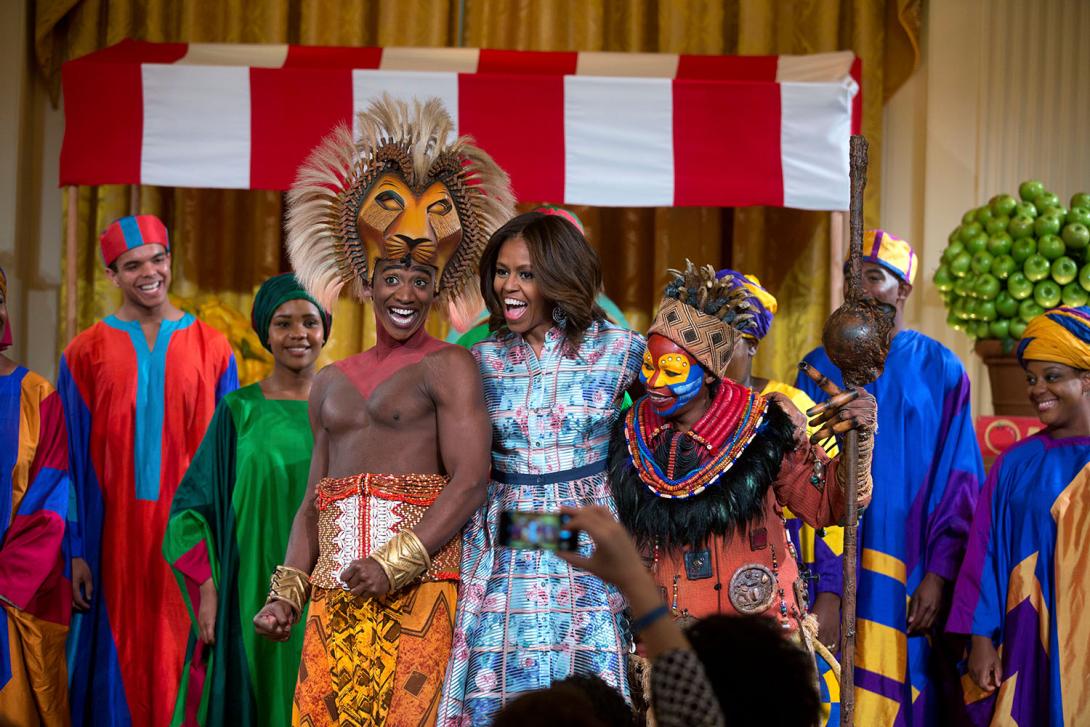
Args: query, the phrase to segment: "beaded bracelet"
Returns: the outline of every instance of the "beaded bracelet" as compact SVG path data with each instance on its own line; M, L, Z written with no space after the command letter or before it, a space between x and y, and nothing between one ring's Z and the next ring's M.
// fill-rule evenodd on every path
M656 608L631 622L630 626L630 630L633 636L637 635L655 622L669 613L669 609L665 604L661 604Z

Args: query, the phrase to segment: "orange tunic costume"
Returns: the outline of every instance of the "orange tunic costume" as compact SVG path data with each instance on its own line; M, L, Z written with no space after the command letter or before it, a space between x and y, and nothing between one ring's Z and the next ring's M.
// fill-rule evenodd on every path
M805 589L781 513L784 506L814 528L841 523L844 501L834 475L838 463L830 460L821 447L809 444L804 417L785 400L782 406L777 395L765 398L726 379L718 385L732 396L753 398L755 406L764 405L763 417L756 434L730 468L702 492L687 498L664 498L633 467L628 442L641 415L649 412L648 402L643 398L632 408L624 425L629 435L615 434L612 466L614 491L622 521L634 534L652 560L652 570L672 611L678 616L704 617L714 614L763 614L778 618L785 629L794 632L807 611Z
M668 605L676 617L703 617L715 614L763 614L777 619L785 631L796 632L806 616L807 598L781 511L786 506L810 526L819 527L841 523L845 498L835 476L837 465L820 446L809 443L806 420L785 396L766 397L725 377L736 342L753 317L746 290L729 280L718 280L712 267L696 268L690 263L684 272L675 271L648 335L648 345L641 374L649 394L635 402L611 442L611 483L621 520L644 549ZM703 411L697 421L682 428L678 422L694 411ZM703 409L695 409L701 395L709 401Z

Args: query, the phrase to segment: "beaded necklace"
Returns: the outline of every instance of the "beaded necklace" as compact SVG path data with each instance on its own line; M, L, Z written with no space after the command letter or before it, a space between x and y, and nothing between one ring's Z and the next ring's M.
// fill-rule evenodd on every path
M682 477L676 477L675 469L679 438L672 441L665 473L653 456L653 443L657 436L672 425L656 413L646 397L642 398L630 409L625 422L626 440L631 460L641 479L654 494L667 498L682 499L698 494L717 481L722 474L730 469L753 439L764 418L768 400L755 392L732 381L723 379L711 405L690 431L680 434L690 439L708 452L710 459Z

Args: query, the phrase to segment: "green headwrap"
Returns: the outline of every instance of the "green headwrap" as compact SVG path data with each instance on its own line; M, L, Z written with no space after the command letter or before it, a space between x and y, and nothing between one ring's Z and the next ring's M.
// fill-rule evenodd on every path
M292 273L285 273L267 279L260 287L254 299L251 317L251 323L263 346L269 351L269 330L274 313L285 302L298 299L306 300L314 304L320 313L323 325L324 335L323 340L327 341L331 330L332 318L300 284Z

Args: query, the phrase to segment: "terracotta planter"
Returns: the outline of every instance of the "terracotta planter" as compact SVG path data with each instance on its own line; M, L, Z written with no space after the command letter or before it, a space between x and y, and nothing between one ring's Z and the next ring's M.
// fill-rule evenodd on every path
M981 357L988 370L994 410L995 414L1001 416L1023 416L1036 418L1037 414L1027 399L1025 374L1013 352L1004 353L1001 342L994 340L983 340L977 342L974 347L976 354Z

